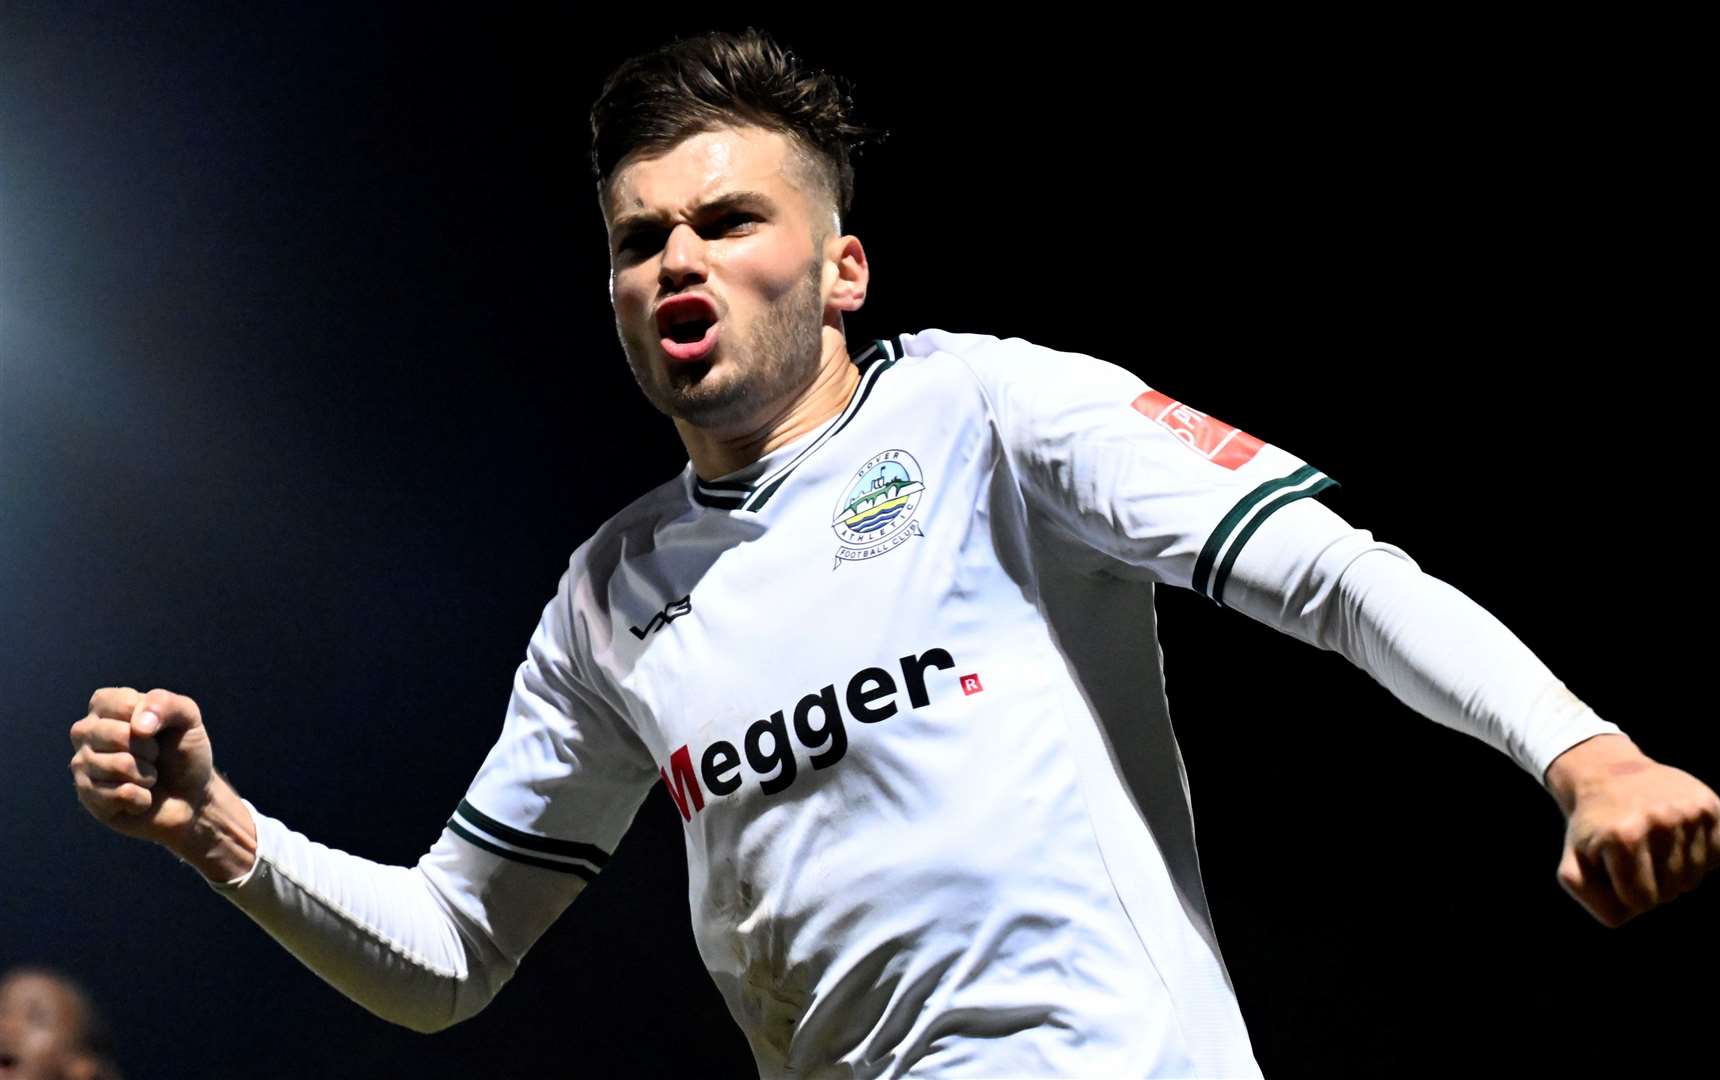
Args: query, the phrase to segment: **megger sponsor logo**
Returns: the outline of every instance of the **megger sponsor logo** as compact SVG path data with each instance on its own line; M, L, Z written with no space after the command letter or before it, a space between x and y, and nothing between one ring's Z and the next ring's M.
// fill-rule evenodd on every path
M1251 460L1264 445L1263 441L1219 420L1153 390L1148 390L1131 402L1132 407L1165 428L1186 446L1219 465L1234 470Z
M797 775L795 741L809 753L808 759L815 771L836 765L847 752L848 736L841 704L846 704L848 714L863 724L878 723L898 713L898 684L889 670L869 666L850 677L840 701L834 683L803 696L790 710L778 710L748 727L739 747L727 741L717 741L704 748L695 774L692 748L687 744L671 753L667 766L660 767L660 775L685 821L704 808L706 791L717 797L733 794L743 785L742 763L752 770L764 795L775 795L790 787ZM910 709L929 705L926 671L955 668L953 658L945 649L937 648L900 658L901 688L906 690Z

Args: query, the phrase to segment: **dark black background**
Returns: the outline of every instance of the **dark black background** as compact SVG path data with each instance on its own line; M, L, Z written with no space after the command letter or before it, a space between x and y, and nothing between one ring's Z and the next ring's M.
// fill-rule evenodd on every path
M0 963L52 962L84 980L112 1013L130 1077L742 1075L751 1060L691 945L679 821L657 790L611 863L483 1015L430 1038L382 1023L329 989L165 853L103 831L74 801L66 730L99 685L168 686L200 701L223 769L256 805L320 841L385 862L410 863L433 841L497 731L513 668L571 550L603 520L686 461L672 427L638 395L613 335L584 114L606 71L633 50L727 21L650 13L628 30L603 29L583 8L6 6L0 21ZM894 134L863 157L852 229L866 242L874 284L851 341L933 326L1026 338L1125 364L1157 387L1302 455L1345 485L1330 504L1499 614L1581 696L1656 756L1716 780L1708 703L1693 690L1711 660L1699 619L1710 592L1701 515L1712 425L1706 376L1715 182L1677 26L1132 20L939 26L859 8L848 27L810 18L768 24L806 55L855 79L863 114ZM1561 1066L1664 1076L1709 1028L1714 886L1614 932L1599 927L1555 883L1562 817L1533 778L1481 744L1416 716L1344 662L1169 589L1160 600L1169 686L1192 785L1208 894L1257 1056L1269 1075L1418 1073Z

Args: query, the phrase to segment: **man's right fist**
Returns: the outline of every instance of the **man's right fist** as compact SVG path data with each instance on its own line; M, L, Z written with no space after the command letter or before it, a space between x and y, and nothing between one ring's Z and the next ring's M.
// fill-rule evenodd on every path
M197 704L190 698L159 689L144 694L126 687L99 689L90 700L88 714L71 726L70 735L75 751L69 765L80 802L95 817L120 833L174 846L186 839L202 806L209 800L214 774L210 744Z

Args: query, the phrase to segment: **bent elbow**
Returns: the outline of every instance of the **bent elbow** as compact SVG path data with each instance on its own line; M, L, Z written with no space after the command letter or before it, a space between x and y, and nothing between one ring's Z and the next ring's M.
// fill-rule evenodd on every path
M382 1018L421 1035L433 1035L452 1027L465 1018L443 1014L433 1015L410 1014L403 1016L383 1016Z
M461 977L440 980L433 990L410 999L398 998L382 1002L363 1003L367 1009L379 1018L422 1035L432 1035L446 1030L478 1014L493 1000L494 994L486 979L469 974Z
M382 1018L421 1035L434 1035L454 1025L458 1021L452 1018L442 1017L427 1017L414 1014L402 1017L381 1016Z

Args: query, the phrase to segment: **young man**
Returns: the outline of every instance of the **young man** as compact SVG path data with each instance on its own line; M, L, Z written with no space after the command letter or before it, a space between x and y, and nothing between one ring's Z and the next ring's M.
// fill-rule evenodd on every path
M842 231L853 188L843 94L757 34L683 41L621 67L593 109L594 161L609 239L616 329L641 391L674 422L690 457L684 472L615 515L575 552L519 667L501 736L434 848L413 868L380 866L312 843L241 799L216 772L197 704L171 692L102 689L72 731L79 798L110 827L167 845L332 984L386 1018L433 1031L481 1010L543 932L603 866L652 783L663 779L685 824L694 930L705 961L766 1075L1258 1075L1201 887L1187 786L1165 703L1151 603L1155 583L1178 584L1353 661L1426 716L1481 737L1548 786L1570 819L1560 879L1597 919L1613 926L1694 886L1709 869L1720 799L1690 775L1653 761L1575 698L1496 619L1314 500L1331 481L1293 455L1166 397L1118 367L1022 342L931 330L849 348L842 317L865 303L870 273L861 240Z

